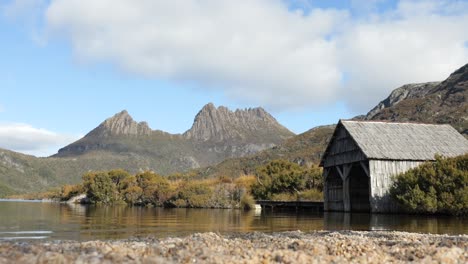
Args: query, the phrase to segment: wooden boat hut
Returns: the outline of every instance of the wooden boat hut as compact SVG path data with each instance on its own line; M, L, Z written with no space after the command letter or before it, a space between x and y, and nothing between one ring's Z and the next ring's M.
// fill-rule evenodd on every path
M352 121L340 120L324 153L320 164L323 168L324 186L324 210L329 211L397 212L398 208L389 195L389 190L392 184L393 176L418 166L423 162L434 160L436 154L448 157L460 155L468 153L468 141L457 131L449 125L444 125L366 121Z

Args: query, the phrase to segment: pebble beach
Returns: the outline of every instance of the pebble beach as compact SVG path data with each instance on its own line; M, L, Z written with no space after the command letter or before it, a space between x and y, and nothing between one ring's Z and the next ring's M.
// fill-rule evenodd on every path
M359 263L405 263L409 262L428 263L468 263L468 235L439 235L378 231L367 232L361 231L320 231L309 233L295 231L269 234L265 233L254 233L223 235L215 233L199 233L184 237L174 237L159 239L150 237L108 241L89 241L85 242L69 241L13 242L0 242L0 263L162 263L342 263L346 262Z

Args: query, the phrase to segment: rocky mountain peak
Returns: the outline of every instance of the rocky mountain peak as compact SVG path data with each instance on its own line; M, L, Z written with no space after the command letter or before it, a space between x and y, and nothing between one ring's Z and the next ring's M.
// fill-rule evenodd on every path
M462 93L466 93L466 92L468 88L468 64L465 65L454 72L444 81L438 86L431 91L433 93L439 92L441 91L446 93L444 94L450 94L462 92ZM466 100L463 96L462 100Z
M188 139L192 139L200 141L210 141L219 142L227 140L242 140L253 134L267 134L280 135L286 138L294 134L288 130L277 122L277 120L262 108L257 108L239 109L232 111L223 106L215 107L211 102L202 108L195 118L192 128L185 132L183 136Z
M426 83L406 84L392 91L390 95L385 99L378 104L372 109L367 114L364 119L370 120L380 113L383 109L391 107L399 103L404 100L408 99L421 98L425 96L435 87L441 83L439 82L428 82Z
M124 110L107 119L96 128L87 135L101 136L126 135L138 136L139 135L150 135L152 131L146 122L142 122L138 123L132 118L126 110Z

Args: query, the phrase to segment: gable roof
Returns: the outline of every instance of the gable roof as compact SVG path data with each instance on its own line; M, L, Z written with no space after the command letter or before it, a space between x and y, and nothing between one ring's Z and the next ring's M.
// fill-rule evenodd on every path
M422 124L410 123L401 123L370 121L356 121L340 120L337 129L341 124L347 131L368 159L399 160L414 160L416 161L433 160L436 154L449 157L461 155L468 153L468 140L463 137L459 132L449 125ZM321 163L327 157L325 152Z

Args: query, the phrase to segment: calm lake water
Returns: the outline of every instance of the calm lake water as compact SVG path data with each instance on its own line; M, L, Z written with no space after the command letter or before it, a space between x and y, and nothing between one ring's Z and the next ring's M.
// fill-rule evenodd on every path
M296 212L223 210L213 209L172 209L117 206L87 206L40 202L24 202L0 201L0 240L30 240L34 239L57 240L78 240L115 239L144 236L166 237L171 236L181 236L199 232L237 233L258 231L265 232L273 232L299 230L306 232L316 230L395 230L413 232L459 234L468 234L468 219L449 217L436 217L401 215L383 215L331 213Z

